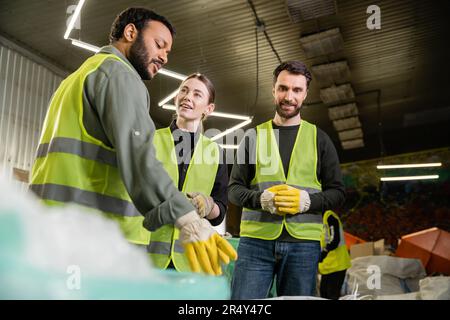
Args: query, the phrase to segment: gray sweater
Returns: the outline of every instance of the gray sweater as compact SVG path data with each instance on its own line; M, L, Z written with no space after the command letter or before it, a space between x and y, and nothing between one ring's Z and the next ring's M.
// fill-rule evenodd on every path
M176 188L160 162L156 159L155 150L152 142L156 128L149 114L150 102L150 97L147 89L140 77L131 64L114 46L106 46L100 49L100 53L111 53L116 55L132 68L130 69L122 62L112 59L108 59L95 71L88 76L84 84L83 101L83 123L88 133L116 150L118 167L125 186L135 206L144 217L144 226L152 232L164 224L174 224L176 219L194 209L184 195Z

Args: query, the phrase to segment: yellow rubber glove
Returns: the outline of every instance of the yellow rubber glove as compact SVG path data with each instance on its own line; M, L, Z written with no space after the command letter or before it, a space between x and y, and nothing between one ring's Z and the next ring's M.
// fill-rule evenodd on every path
M293 188L288 185L284 184L283 184L279 184L281 185L276 185L266 189L266 190L274 193L277 194L278 191L290 190L288 189Z
M185 253L188 259L191 270L198 273L203 271L204 273L212 275L221 275L222 273L219 263L219 255L215 240L211 237L204 241L199 241L186 243L184 246L185 248Z
M192 205L195 207L197 212L201 218L205 218L206 217L210 214L214 207L214 202L213 198L202 193L198 192L189 192L188 191L187 196Z
M219 248L218 252L219 254L219 258L225 265L226 263L226 265L230 263L230 257L222 251Z
M278 191L284 190L288 190L289 186L287 185L276 185L266 189L261 195L260 197L261 207L264 211L268 211L272 214L278 214L276 208L274 199L277 194Z
M205 218L200 218L196 212L192 211L176 220L175 225L180 231L180 239L183 243L188 261L193 272L203 272L212 275L221 275L222 271L220 261L226 264L232 259L234 260L237 258L237 254L233 247L214 230L209 222Z
M225 239L220 236L219 234L215 234L216 240L219 256L220 261L224 264L227 265L232 259L233 261L237 260L237 253L230 243Z
M278 192L275 197L275 206L277 207L277 211L284 214L295 214L304 212L308 210L310 206L310 199L309 195L306 191L295 188L289 186L289 190L282 190Z

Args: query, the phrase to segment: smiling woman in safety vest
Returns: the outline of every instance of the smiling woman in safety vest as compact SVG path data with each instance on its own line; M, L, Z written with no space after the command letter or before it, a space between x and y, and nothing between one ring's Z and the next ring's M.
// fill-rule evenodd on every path
M226 212L228 175L226 165L220 162L221 150L217 144L202 134L202 122L214 109L215 90L211 81L205 76L201 74L192 74L183 81L175 98L177 117L169 127L157 130L153 141L156 151L156 155L172 179L176 187L188 197L200 216L207 219L213 226L218 225L223 221ZM150 243L147 250L150 255L155 266L162 269L173 268L179 271L190 271L189 264L178 236L180 231L172 225L166 225L151 234Z

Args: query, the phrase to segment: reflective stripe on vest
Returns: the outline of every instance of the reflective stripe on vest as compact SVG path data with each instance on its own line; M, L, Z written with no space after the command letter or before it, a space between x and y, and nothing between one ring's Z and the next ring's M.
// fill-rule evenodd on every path
M172 244L172 243L157 241L151 241L147 248L149 253L167 255L171 256ZM174 252L180 253L184 253L184 249L180 240L176 240L174 246L173 245Z
M319 272L322 274L328 274L339 271L345 270L351 267L351 260L346 246L344 233L342 224L337 214L330 210L329 210L324 213L323 218L324 230L321 241L324 248L332 240L330 228L328 224L328 217L331 215L338 221L339 225L339 231L340 240L337 248L329 252L323 261L319 265Z
M286 179L277 142L272 125L272 119L256 127L257 134L256 147L256 163L255 176L251 183L250 189L262 191L272 186L285 183L292 186L306 191L311 194L321 192L321 185L317 178L316 170L317 164L316 127L302 119L292 152L287 177ZM271 240L278 238L285 226L289 234L298 239L319 240L322 233L322 219L321 214L304 213L293 215L280 216L259 210L244 208L242 214L240 235L250 237Z
M67 202L72 202L94 209L98 209L104 212L112 213L121 216L136 217L140 217L141 215L131 203L117 198L68 186L46 183L48 184L34 184L30 185L30 189L36 194L43 199L66 203Z
M113 59L123 64L133 72L130 66L113 54L107 54L99 53L86 60L78 70L73 73L62 82L53 96L46 115L35 161L32 168L30 188L49 205L56 205L71 202L78 204L101 213L117 221L121 228L126 239L133 243L147 245L150 237L149 233L141 227L144 218L134 206L123 183L118 169L115 149L106 145L88 133L83 124L83 96L84 84L87 76L99 68L106 59Z
M70 138L60 137L54 137L50 143L44 143L39 145L36 156L39 158L46 157L48 153L58 152L61 153L67 153L77 155L83 158L93 160L107 164L112 166L117 167L117 163L116 156L115 152L103 148L97 145L82 141Z
M181 191L185 193L190 192L200 192L206 195L210 195L213 188L218 169L219 157L219 149L217 144L201 134L195 148L188 169L183 186ZM179 239L179 230L172 225L165 225L151 233L150 241L147 250L155 266L162 269L166 269L172 259L176 270L182 272L186 272L190 271L189 263L184 253L183 247ZM157 159L161 162L173 181L175 186L178 187L179 178L178 171L178 166L173 137L170 128L164 128L156 131L153 142L155 146Z

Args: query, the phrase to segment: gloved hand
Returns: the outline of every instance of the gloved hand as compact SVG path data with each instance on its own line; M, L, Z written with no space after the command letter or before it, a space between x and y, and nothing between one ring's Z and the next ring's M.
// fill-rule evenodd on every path
M198 214L201 218L205 218L206 217L210 214L213 209L215 204L213 198L202 193L198 192L189 192L188 191L187 196L192 205L195 207Z
M222 275L220 260L227 265L232 260L237 260L237 254L233 247L215 231L207 220L199 217L195 211L192 211L187 214L177 219L175 225L180 231L180 239L184 246L186 255L188 259L192 272L204 272L211 275Z
M308 192L289 186L287 190L278 191L275 197L275 205L280 213L284 213L293 214L300 213L304 212L308 210L310 206L310 198Z
M260 197L261 206L264 211L268 211L272 214L276 214L277 212L274 199L277 194L278 191L283 190L288 190L289 186L287 185L275 185L263 191L263 192Z
M323 262L323 261L326 257L328 253L329 252L324 250L322 251L321 252L319 260L319 263Z

